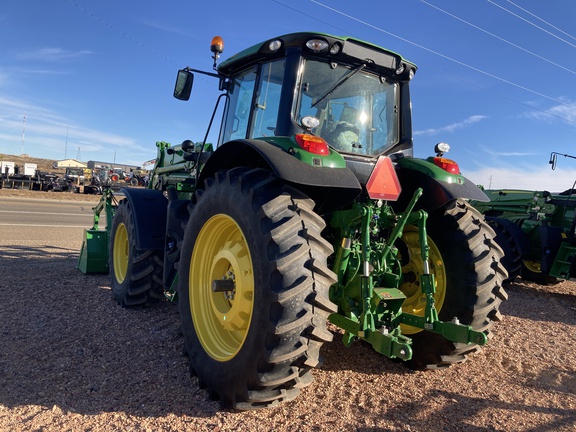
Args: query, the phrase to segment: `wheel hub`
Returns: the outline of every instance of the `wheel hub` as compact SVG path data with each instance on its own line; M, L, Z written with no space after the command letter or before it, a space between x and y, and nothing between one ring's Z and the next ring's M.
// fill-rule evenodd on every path
M212 271L213 283L211 284L211 304L214 315L224 330L230 331L247 330L252 308L252 292L251 281L242 280L242 268L246 269L250 267L250 261L244 245L240 242L234 241L230 241L225 244L220 252L214 257ZM214 284L222 286L223 285L229 286L229 283L224 282L223 284L215 281L231 281L233 284L233 290L215 291L212 287ZM241 275L236 278L236 274Z

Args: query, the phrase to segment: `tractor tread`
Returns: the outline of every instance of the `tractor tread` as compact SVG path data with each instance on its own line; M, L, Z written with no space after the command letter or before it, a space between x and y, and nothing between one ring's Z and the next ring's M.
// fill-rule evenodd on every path
M189 207L190 217L183 240L183 261L190 259L193 242L188 250L185 245L190 232L199 232L204 222L196 222L196 216L201 208L205 218L210 217L214 205L222 206L220 213L231 212L240 205L248 215L243 223L255 228L251 236L260 248L259 256L252 256L253 264L261 269L263 279L269 278L262 286L266 299L254 306L261 309L269 325L261 325L254 331L261 335L258 342L252 341L250 353L242 347L232 360L246 356L246 370L227 371L227 364L217 365L219 372L206 365L204 350L196 339L188 305L187 266L180 266L179 303L186 349L191 363L190 368L197 374L210 392L215 394L223 407L244 410L271 407L296 397L300 390L312 382L311 368L321 364L320 347L334 336L326 328L327 316L336 310L336 306L328 299L328 289L336 280L336 275L327 268L326 257L333 252L332 246L320 235L325 226L324 220L314 212L315 202L265 169L240 167L220 172L205 180L204 187L196 191L195 202ZM220 380L219 375L233 373L236 377L232 382Z
M109 263L112 292L114 298L122 307L135 308L153 305L164 299L162 279L163 267L162 251L137 249L135 240L136 236L133 211L128 200L121 200L115 212L110 236L109 255ZM128 256L126 276L121 283L116 279L114 265L115 242L116 230L120 224L124 224L128 233L128 245L130 252Z

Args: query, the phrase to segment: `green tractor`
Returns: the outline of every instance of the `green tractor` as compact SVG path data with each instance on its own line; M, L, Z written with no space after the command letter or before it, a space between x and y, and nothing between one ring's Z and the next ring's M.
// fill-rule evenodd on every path
M481 212L497 234L496 240L506 254L502 261L508 273L505 283L510 283L519 275L525 280L544 285L553 284L576 276L576 183L572 188L560 193L551 193L547 191L514 190L510 189L485 190L490 202L471 201L472 205ZM549 161L551 168L555 169L559 153L552 152ZM560 156L572 158L576 157L566 154Z
M173 95L180 100L189 100L195 72L216 78L220 91L204 141L174 145L159 141L157 160L147 189L126 189L117 206L106 197L115 214L106 235L109 245L108 260L114 298L125 307L150 305L167 296L178 303L185 350L190 360L190 371L223 407L241 410L269 407L292 399L312 381L311 370L321 364L321 346L340 333L346 346L360 339L388 357L405 361L412 369L440 368L461 362L485 343L494 322L500 320L499 306L507 297L502 285L508 274L500 262L504 255L485 219L466 199L487 200L485 193L460 174L457 163L444 157L445 144L437 145L436 155L424 160L413 158L409 85L417 67L394 53L362 40L315 33L295 33L271 39L241 52L216 66L224 45L218 36L212 42L214 73L187 68L179 70ZM222 115L218 146L206 142L213 120Z

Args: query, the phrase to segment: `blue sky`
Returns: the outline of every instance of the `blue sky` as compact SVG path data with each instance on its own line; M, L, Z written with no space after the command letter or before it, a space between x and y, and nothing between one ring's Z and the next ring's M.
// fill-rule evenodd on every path
M453 150L447 155L457 161L466 177L487 187L565 190L576 180L576 160L560 157L556 171L551 171L548 160L551 151L576 155L576 2L561 0L407 0L399 1L271 0L203 2L176 0L153 2L119 0L0 0L0 153L20 154L53 159L75 158L139 164L156 156L155 142L162 140L176 144L185 139L202 140L218 93L216 80L197 74L191 101L182 103L171 96L177 69L186 66L210 71L212 63L209 45L213 35L223 36L225 44L224 59L242 49L275 36L296 31L314 31L358 37L394 50L420 66L412 85L414 143L416 157L430 156L435 142L448 142Z

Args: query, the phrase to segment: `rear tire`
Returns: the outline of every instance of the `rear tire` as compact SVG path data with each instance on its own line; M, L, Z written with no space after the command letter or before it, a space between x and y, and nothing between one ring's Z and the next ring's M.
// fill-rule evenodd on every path
M244 410L273 406L297 397L301 389L312 382L311 369L320 364L320 346L333 338L326 326L327 316L337 308L328 298L329 287L336 281L335 275L327 268L326 258L334 250L320 235L326 223L313 212L314 202L298 191L288 186L267 171L260 169L237 168L226 172L220 172L206 181L204 190L198 191L184 235L179 272L179 306L185 350L190 359L190 369L213 399L219 399L223 407ZM215 292L210 288L215 280L233 291Z
M507 277L507 273L500 261L503 256L503 252L494 239L495 233L488 225L480 213L463 200L457 199L449 202L438 210L430 213L427 226L428 234L441 256L441 263L431 263L431 267L438 266L444 268L445 277L443 286L437 286L437 292L443 292L442 305L437 307L440 320L451 321L455 316L463 324L471 326L474 330L483 332L488 335L494 322L502 320L499 311L500 303L508 297L501 285ZM439 334L424 330L409 335L413 341L413 358L408 362L408 366L414 369L432 369L445 367L465 361L468 354L480 350L478 345L451 342Z
M488 221L489 226L493 229L496 235L495 238L496 243L500 246L504 254L501 260L501 262L508 273L508 277L503 281L503 285L507 285L514 281L521 273L522 264L521 255L511 233L495 219L492 219Z
M138 307L152 305L164 298L162 281L163 261L160 252L152 250L140 250L136 248L134 219L129 201L124 198L119 204L115 212L110 235L109 256L109 266L113 298L124 307Z

